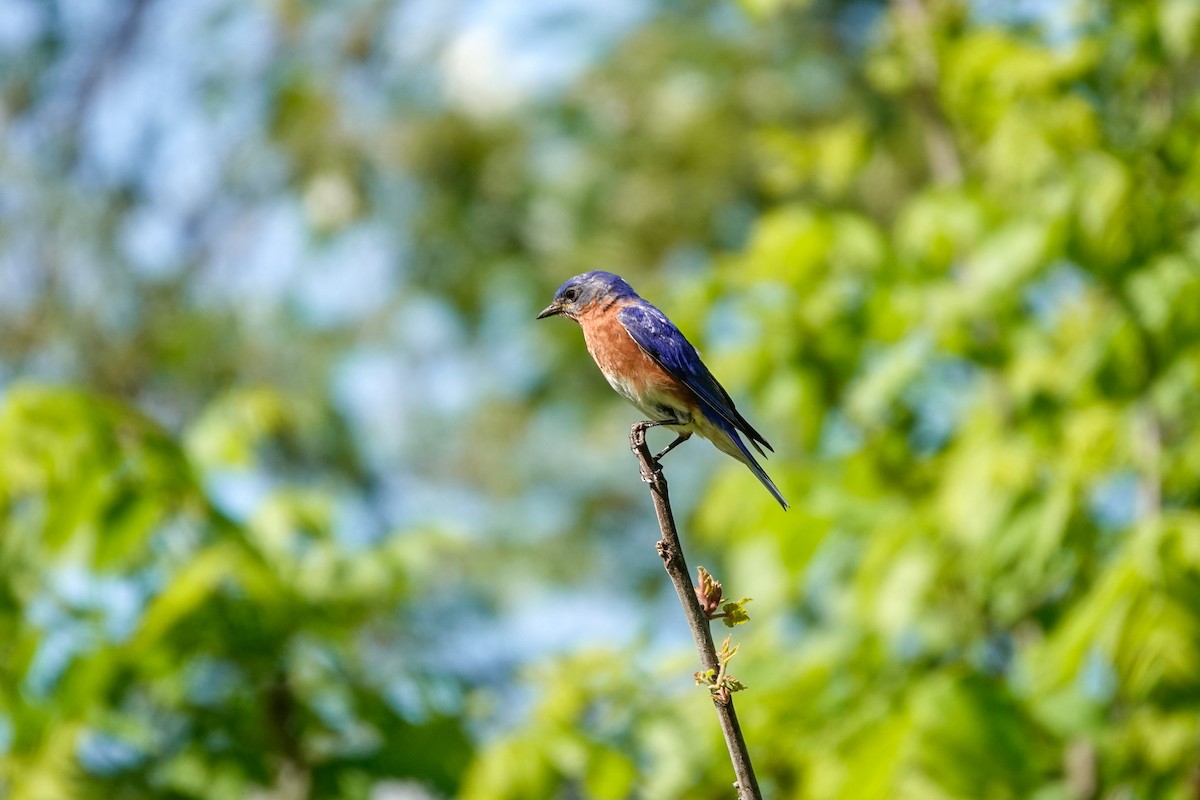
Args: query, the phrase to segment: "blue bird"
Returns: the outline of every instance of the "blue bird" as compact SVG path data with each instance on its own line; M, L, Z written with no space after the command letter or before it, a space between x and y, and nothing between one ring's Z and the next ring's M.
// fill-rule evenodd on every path
M677 438L654 457L658 460L696 433L710 440L717 448L746 465L785 510L789 505L738 434L743 433L761 456L767 457L762 448L773 449L737 410L729 395L703 363L696 349L658 308L641 298L626 281L611 272L587 271L568 280L557 291L551 304L538 314L538 320L559 314L575 321L582 327L588 351L613 389L653 420L678 434Z

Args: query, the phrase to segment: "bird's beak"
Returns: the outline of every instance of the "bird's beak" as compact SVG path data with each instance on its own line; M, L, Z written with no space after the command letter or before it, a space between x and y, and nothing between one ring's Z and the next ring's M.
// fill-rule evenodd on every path
M537 315L537 319L541 319L557 315L562 314L564 309L560 303L556 300L544 309Z

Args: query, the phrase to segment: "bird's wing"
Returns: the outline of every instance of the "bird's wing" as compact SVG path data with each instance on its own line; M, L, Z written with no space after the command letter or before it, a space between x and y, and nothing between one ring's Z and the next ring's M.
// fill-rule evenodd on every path
M703 363L697 351L672 322L656 307L642 301L626 305L618 313L618 320L642 350L669 373L694 392L712 416L723 420L735 429L745 433L759 453L763 454L760 444L771 450L771 446L737 411L731 398Z

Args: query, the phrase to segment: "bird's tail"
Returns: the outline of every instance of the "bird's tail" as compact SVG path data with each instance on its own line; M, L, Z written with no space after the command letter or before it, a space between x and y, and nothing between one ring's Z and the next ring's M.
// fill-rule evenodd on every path
M745 464L777 501L785 511L789 505L777 487L762 467L757 462L736 431L721 420L716 420L712 427L711 434L706 436L722 451ZM703 436L710 431L701 431Z

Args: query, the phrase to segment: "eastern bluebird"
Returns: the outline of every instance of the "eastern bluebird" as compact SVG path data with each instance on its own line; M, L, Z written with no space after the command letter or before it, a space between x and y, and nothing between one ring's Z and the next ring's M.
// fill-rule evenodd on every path
M745 464L786 510L786 500L738 435L744 433L761 456L766 455L760 445L773 449L736 409L731 398L706 367L695 348L660 310L643 299L621 277L605 271L589 271L569 279L557 290L553 302L537 315L539 319L562 314L580 324L589 352L612 387L656 423L667 426L679 436L654 457L658 459L696 433L712 441L717 448Z

